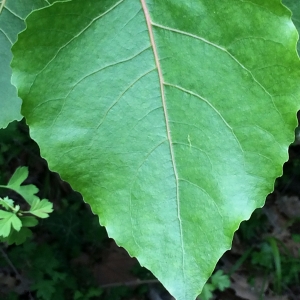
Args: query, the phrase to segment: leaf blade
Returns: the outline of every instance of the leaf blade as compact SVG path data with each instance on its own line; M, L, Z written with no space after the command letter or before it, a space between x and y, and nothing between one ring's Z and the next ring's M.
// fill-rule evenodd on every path
M78 190L91 205L110 235L156 275L177 299L194 299L210 275L218 259L230 246L233 233L243 219L247 219L256 207L262 206L266 195L272 190L274 179L280 175L282 164L287 158L287 148L292 139L298 105L295 100L300 94L297 82L299 78L299 60L291 52L296 43L296 32L292 27L289 17L279 1L266 1L259 7L255 0L242 3L233 0L228 2L194 1L187 3L183 1L166 2L158 1L104 1L90 6L79 1L56 5L28 17L28 31L22 34L14 50L15 58L27 56L26 79L16 59L14 63L14 78L24 101L23 111L27 118L33 138L39 142L43 156L47 158L50 168L57 171ZM70 8L77 15L76 26L68 19ZM36 39L43 45L54 45L45 52L38 48ZM28 55L32 51L39 53L39 61L32 61ZM73 24L63 33L57 34L57 30L69 22ZM48 27L54 31L44 36L42 28ZM55 14L59 16L54 29L51 19ZM283 68L277 64L277 57L282 57ZM279 130L274 127L274 122L283 128ZM265 119L266 111L272 120ZM37 32L34 38L28 32ZM35 49L30 49L30 44L35 44ZM289 67L292 73L284 73ZM178 177L174 169L174 164L178 170Z
M16 192L21 195L28 204L32 205L33 202L38 201L39 201L39 198L35 195L39 190L35 185L31 184L25 185L21 185L27 178L29 174L28 167L22 166L24 167L18 167L10 179L7 185L1 185L0 187L14 190Z
M0 210L0 235L4 237L4 238L8 237L12 229L12 228L19 232L22 227L22 223L15 213L8 212Z
M29 174L28 167L22 166L24 167L18 167L13 174L8 183L8 186L20 186L27 178Z
M53 212L53 204L46 199L41 199L43 200L35 199L37 200L33 202L29 212L34 215L41 218L45 218L49 217L49 213Z

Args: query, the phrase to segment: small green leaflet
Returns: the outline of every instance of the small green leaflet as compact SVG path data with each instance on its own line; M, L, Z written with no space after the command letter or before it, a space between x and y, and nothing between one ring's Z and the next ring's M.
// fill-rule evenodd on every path
M31 184L22 186L21 185L26 179L27 178L29 173L27 167L19 167L12 176L7 185L0 185L0 187L14 190L16 192L22 196L27 203L31 205L34 201L38 200L38 197L34 195L39 191L37 187L36 186Z
M14 244L19 245L25 242L27 238L31 237L32 235L32 231L27 227L33 227L37 225L38 221L35 217L31 216L21 216L20 219L22 223L22 227L19 232L12 228L9 235L6 237L0 237L0 241L3 242L8 243L6 244L10 245Z
M33 227L37 225L38 224L38 220L35 217L31 216L23 216L22 218L21 216L22 226L23 227Z
M212 299L213 295L212 293L216 290L224 291L226 288L230 287L230 281L229 276L224 274L222 270L218 270L217 272L213 274L209 280L210 281L206 283L202 291L200 298L202 300L207 300Z
M13 200L8 198L9 197L7 197L2 198L4 199L0 198L0 205L6 209L9 210L9 209L13 209L14 207L14 202Z
M16 169L16 170L9 181L7 185L0 185L0 188L4 188L13 190L22 196L31 207L30 210L24 213L31 213L39 217L44 218L48 217L48 213L51 213L53 210L53 204L46 199L40 200L38 196L34 195L40 190L36 186L32 184L26 185L20 185L25 181L28 176L29 172L27 167L20 167ZM0 198L0 205L9 210L18 211L19 207L18 205L14 207L14 202L7 197L3 199Z
M8 237L11 231L11 228L13 228L17 231L19 231L20 230L22 226L22 222L21 221L17 216L17 215L13 213L0 210L0 236L7 237Z
M48 213L51 213L53 210L53 204L51 203L46 199L39 200L38 197L36 200L35 198L31 205L31 208L29 212L34 215L41 218L45 218L49 217Z
M0 188L11 189L18 193L26 200L30 207L29 211L20 210L20 205L15 205L13 200L7 197L3 198L0 198L0 205L6 210L0 210L0 242L4 242L10 245L15 243L17 245L22 244L28 237L32 236L32 231L27 227L35 227L38 223L36 217L47 218L53 210L53 204L46 199L40 200L38 196L34 195L40 190L33 184L25 185L21 185L27 178L29 173L27 167L19 167L12 176L7 185L0 185ZM27 216L22 214L33 214L35 216Z
M25 180L28 177L29 173L28 168L26 167L20 167L16 169L14 173L10 179L8 183L8 185L12 186L12 187L21 185Z
M19 230L21 231L17 231L13 229L12 229L8 237L2 238L0 236L0 241L8 244L9 245L15 244L18 245L23 244L26 240L28 238L32 236L32 231L29 229L25 227L23 227Z
M213 296L213 294L212 294L215 289L215 288L212 284L208 283L204 286L204 287L201 294L200 299L203 300L210 300Z
M222 270L218 270L211 278L211 282L213 286L221 291L222 291L229 287L230 285L230 281L228 276L224 274Z

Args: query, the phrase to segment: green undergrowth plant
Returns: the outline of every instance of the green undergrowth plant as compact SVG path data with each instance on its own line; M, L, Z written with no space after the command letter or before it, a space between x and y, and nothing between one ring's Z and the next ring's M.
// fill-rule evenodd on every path
M32 231L28 228L36 226L38 222L37 218L47 218L53 210L53 204L46 199L41 199L36 195L39 191L37 187L31 184L23 185L21 184L28 178L28 167L18 167L15 171L9 181L6 185L0 185L0 189L7 189L15 192L27 202L29 208L22 210L20 205L16 204L14 200L7 196L2 198L0 196L0 241L5 242L9 245L15 243L18 245L23 243L26 239L32 235Z
M185 1L127 0L79 1L8 0L2 3L0 18L0 68L1 110L0 127L5 128L10 121L25 117L32 137L37 143L51 170L55 171L77 191L81 193L111 237L157 277L177 300L195 300L212 273L218 260L231 246L233 235L243 220L247 220L255 209L263 206L268 193L272 192L275 179L282 174L282 166L288 157L288 145L293 142L300 96L300 61L297 53L299 0L284 1L294 12L294 25L291 13L279 0L222 1L200 0ZM14 231L21 224L14 223Z
M285 197L288 199L289 195L295 195L292 197L299 197L299 192L295 191L294 184L298 182L298 177L294 175L299 173L299 155L293 154L284 168L284 173L282 177L277 179L275 192L268 198L266 207L256 210L248 221L242 223L237 233L237 238L243 249L247 249L239 259L242 261L235 266L229 274L235 273L243 264L242 270L247 274L248 282L260 297L264 300L264 292L271 293L278 295L285 295L292 290L299 286L300 259L300 240L298 239L299 225L299 218L288 218L283 214L278 205L278 198ZM299 149L299 145L295 144L290 149L290 153L296 153ZM257 278L263 284L258 286L254 285ZM292 205L287 201L284 206Z
M34 234L21 245L17 246L13 245L7 247L7 243L0 245L14 267L21 275L16 278L20 281L16 285L2 290L0 296L1 299L18 299L31 295L34 299L43 300L72 300L76 299L80 300L97 299L101 296L101 299L114 300L106 295L106 291L101 288L94 278L91 268L93 266L101 260L101 251L105 245L107 237L104 229L98 226L96 219L82 202L79 195L72 191L68 196L47 219L43 219L38 226L34 228ZM0 254L0 267L9 267L5 258ZM90 261L84 264L80 263L80 258L85 255L90 255ZM99 238L96 242L93 235L96 234Z
M99 226L97 218L83 202L79 194L71 190L64 198L56 201L56 209L49 217L40 221L39 225L34 228L33 235L22 244L18 246L4 243L0 245L14 267L22 275L16 279L21 282L15 286L6 289L2 288L0 294L1 299L13 300L31 296L38 300L92 300L96 299L113 300L130 299L133 295L143 297L148 291L147 286L127 287L118 282L110 287L101 287L97 282L93 273L93 268L107 259L104 254L109 242L105 229ZM6 259L0 254L0 269L10 268ZM136 270L142 269L136 265ZM116 275L119 270L115 269ZM105 277L105 273L100 275ZM88 261L83 260L87 257Z
M262 274L267 279L269 279L265 281L271 281L273 290L277 295L281 295L284 291L290 287L299 286L300 280L299 276L300 272L299 252L296 256L287 249L282 242L277 240L273 237L269 237L263 241L255 247L250 256L249 260L255 273ZM298 247L300 247L300 244L298 240ZM263 285L262 290L265 289Z
M230 287L230 280L229 276L225 274L222 270L219 270L213 274L208 281L204 286L201 295L196 299L201 300L211 300L213 296L213 292L217 290L222 291L226 290L225 289Z

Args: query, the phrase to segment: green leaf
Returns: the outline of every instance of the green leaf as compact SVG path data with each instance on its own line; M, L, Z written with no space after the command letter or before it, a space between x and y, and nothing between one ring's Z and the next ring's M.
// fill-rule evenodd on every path
M203 287L203 288L202 292L200 296L200 299L203 300L208 300L212 299L213 295L212 293L214 292L215 288L212 284L208 283Z
M12 228L13 228L17 231L19 231L21 229L22 225L22 223L18 217L14 213L1 210L0 211L0 236L3 236L4 238L9 236L10 233Z
M22 224L19 218L14 214L13 214L10 219L11 220L11 224L13 228L17 231L19 231L21 229L22 225Z
M24 167L18 167L15 171L14 173L10 179L8 183L9 186L18 186L22 184L25 181L29 174L28 167L22 166Z
M53 212L53 204L46 199L38 200L40 199L35 199L32 203L32 204L31 208L29 212L40 218L45 218L49 217L49 213Z
M32 10L48 5L48 1L44 0L6 0L4 6L0 12L0 71L0 112L1 110L0 119L0 128L5 128L12 120L20 120L22 117L20 113L21 109L21 100L17 95L16 88L11 83L11 70L10 63L12 59L11 47L17 39L17 34L25 28L24 19Z
M28 176L29 172L27 167L20 167L18 168L17 168L6 186L1 185L0 187L11 189L18 193L19 193L31 206L34 201L39 201L39 198L35 195L39 190L36 186L32 184L21 186L21 185Z
M254 251L251 256L251 263L254 265L258 265L262 266L266 269L271 270L273 266L273 255L271 246L267 243L264 243L260 246L260 250L258 251Z
M299 34L300 30L300 1L298 0L282 0L283 4L287 6L292 12L292 19L298 31ZM300 54L300 42L298 39L297 49L299 54Z
M24 216L20 218L22 223L22 226L25 227L33 227L37 225L38 224L38 220L34 217L30 216Z
M40 199L36 196L34 195L39 191L38 189L35 185L31 184L30 185L18 186L14 186L13 190L20 194L29 205L32 205L33 202L37 200L39 200ZM10 186L9 188L11 188Z
M37 291L37 296L39 299L50 300L52 299L53 294L55 294L55 283L53 280L43 279L42 279L37 282L35 282L32 286L31 284L31 289Z
M3 198L0 198L0 205L6 209L9 210L14 207L14 202L13 200L8 198L9 197L4 197L6 198L1 199Z
M10 245L14 244L19 245L23 244L27 239L28 238L32 236L32 232L30 229L22 227L19 232L13 229L11 229L11 231L8 237L4 238L2 238L0 237L1 242L4 242ZM24 226L23 224L22 222L22 226Z
M229 276L224 274L222 270L218 270L217 272L213 274L211 278L211 283L212 281L213 286L221 291L223 291L227 288L230 287L230 281Z
M297 32L290 19L290 12L277 0L224 1L198 0L186 1L130 0L74 1L59 3L31 14L26 21L27 27L13 48L13 80L23 101L23 112L31 129L31 135L38 143L52 170L56 171L76 189L81 192L111 236L143 265L151 270L177 300L195 299L210 276L219 258L231 246L232 236L242 220L248 219L254 209L263 205L267 194L272 191L275 178L282 174L282 165L287 159L287 147L293 140L300 95L300 63L296 54Z
M10 217L12 213L10 212L5 211L0 209L0 218L5 218Z

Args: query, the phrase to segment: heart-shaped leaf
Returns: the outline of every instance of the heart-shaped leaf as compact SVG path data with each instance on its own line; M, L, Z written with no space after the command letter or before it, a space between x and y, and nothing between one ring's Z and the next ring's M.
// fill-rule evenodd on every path
M289 11L277 0L222 1L200 0L185 1L131 0L75 1L59 3L30 15L27 20L27 30L20 35L17 43L13 48L13 80L24 103L23 112L31 129L31 135L40 145L42 155L48 160L50 168L56 171L76 189L81 192L111 236L143 265L150 269L177 299L194 299L200 292L222 254L230 247L233 234L242 220L248 219L254 209L263 205L266 195L272 191L275 178L281 174L288 147L293 138L300 95L300 66L296 51L297 33L291 21Z

